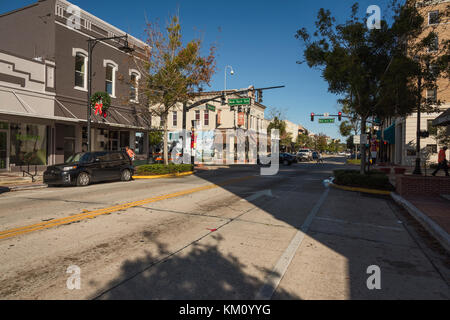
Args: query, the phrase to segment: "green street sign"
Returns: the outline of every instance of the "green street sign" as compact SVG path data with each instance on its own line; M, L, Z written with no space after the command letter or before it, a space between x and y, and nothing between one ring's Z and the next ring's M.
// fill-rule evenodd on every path
M335 119L333 118L321 118L323 119L319 119L319 123L335 123Z
M250 98L241 98L239 99L229 99L228 101L228 105L230 106L247 105L251 105Z
M216 107L212 105L208 104L206 104L206 109L214 112L216 111Z

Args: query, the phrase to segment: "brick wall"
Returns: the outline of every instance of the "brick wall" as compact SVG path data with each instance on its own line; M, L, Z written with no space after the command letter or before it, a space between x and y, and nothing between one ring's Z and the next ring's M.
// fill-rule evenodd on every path
M397 176L396 190L398 194L402 196L419 195L433 195L450 194L450 178L446 177L422 177L410 176L407 175L403 176Z

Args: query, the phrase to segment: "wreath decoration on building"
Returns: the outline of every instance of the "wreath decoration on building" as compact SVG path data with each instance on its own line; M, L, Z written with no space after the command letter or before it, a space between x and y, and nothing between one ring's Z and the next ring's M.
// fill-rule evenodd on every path
M110 108L111 104L111 99L108 93L99 91L99 92L94 93L91 97L91 106L94 110L95 111L95 115L100 114L98 115L103 115L104 118L106 118L108 109Z

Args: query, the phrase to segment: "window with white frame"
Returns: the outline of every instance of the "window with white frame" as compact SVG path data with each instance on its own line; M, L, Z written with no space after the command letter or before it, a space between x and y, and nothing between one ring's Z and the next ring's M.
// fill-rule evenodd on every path
M431 25L439 24L439 12L440 11L436 10L428 13L428 24Z
M116 83L116 73L118 69L118 66L114 61L110 60L104 60L103 65L105 68L105 92L107 92L111 97L115 97Z
M434 38L433 38L431 43L428 48L428 52L435 52L439 50L439 38L436 34Z
M435 103L437 100L437 88L432 88L434 89L427 89L426 94L427 92L427 99L428 103Z
M209 110L205 110L204 113L204 124L205 126L209 126Z
M172 125L173 127L177 127L177 111L174 111L172 115Z
M87 90L87 56L81 52L77 52L75 56L75 88L85 90Z
M196 125L201 125L201 124L200 120L201 122L200 110L195 110L195 121Z
M130 74L129 72L130 78L130 101L133 102L137 103L139 101L138 94L138 88L140 76L140 74L138 71L134 70L130 70Z
M114 67L111 65L107 65L106 70L105 89L105 90L110 96L114 95L113 92L113 77Z

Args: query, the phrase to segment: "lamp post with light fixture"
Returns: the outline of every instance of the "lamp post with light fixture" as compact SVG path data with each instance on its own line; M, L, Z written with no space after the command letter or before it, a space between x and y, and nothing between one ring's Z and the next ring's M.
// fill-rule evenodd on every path
M119 40L124 39L124 45L118 48L120 50L126 53L131 53L135 50L129 46L128 41L128 34L123 36L119 36L100 38L87 39L88 45L88 80L87 103L87 151L90 152L92 151L91 140L91 122L92 110L91 106L92 82L92 56L93 50L98 42L102 41L111 40Z

